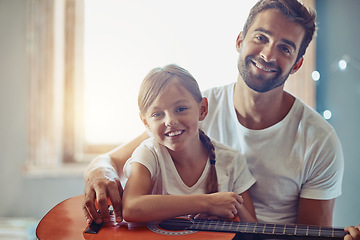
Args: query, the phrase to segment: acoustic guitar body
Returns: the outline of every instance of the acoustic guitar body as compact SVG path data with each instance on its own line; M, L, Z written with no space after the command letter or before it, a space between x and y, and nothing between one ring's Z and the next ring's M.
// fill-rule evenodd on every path
M36 230L37 237L41 240L75 240L79 239L94 240L112 239L133 240L142 240L151 239L163 240L176 239L202 239L210 240L215 239L219 240L242 239L296 239L317 240L324 239L343 240L346 234L343 229L327 227L290 224L260 223L199 219L191 220L184 218L179 218L144 224L133 224L125 222L119 223L115 223L113 214L110 222L102 225L92 224L89 226L86 222L82 210L83 196L78 196L66 200L62 202L49 211L40 222Z
M82 209L83 196L81 195L66 200L57 205L46 214L37 226L36 233L39 240L75 240L79 239L94 240L115 239L130 240L141 240L152 239L156 240L183 239L190 239L209 240L213 239L222 240L229 240L235 238L235 233L206 232L200 231L202 232L183 230L176 230L162 229L157 223L149 224L136 224L124 222L120 223L113 221L103 225L97 233L85 233L85 229L87 229L88 225L83 214Z

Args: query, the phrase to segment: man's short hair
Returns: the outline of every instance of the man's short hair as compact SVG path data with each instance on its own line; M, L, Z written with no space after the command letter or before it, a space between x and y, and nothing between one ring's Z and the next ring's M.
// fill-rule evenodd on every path
M270 9L276 9L282 12L290 21L298 23L304 28L305 32L304 38L303 38L296 61L297 61L305 54L306 50L314 35L316 31L316 24L315 22L316 18L316 14L315 10L311 10L307 8L301 3L297 0L259 0L253 7L250 11L249 15L245 24L243 28L243 36L244 38L258 13L265 10Z

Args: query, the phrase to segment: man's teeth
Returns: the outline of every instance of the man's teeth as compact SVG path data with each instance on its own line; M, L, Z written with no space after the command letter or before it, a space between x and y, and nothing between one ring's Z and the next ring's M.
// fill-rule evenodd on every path
M172 137L178 135L179 135L183 132L179 130L180 131L176 131L168 133L168 136Z
M257 67L262 70L265 71L270 72L274 71L273 70L266 68L264 68L256 63L255 62L256 67Z

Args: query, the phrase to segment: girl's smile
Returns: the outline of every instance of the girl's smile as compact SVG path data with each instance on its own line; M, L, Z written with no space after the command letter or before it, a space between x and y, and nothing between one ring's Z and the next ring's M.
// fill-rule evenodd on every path
M178 136L182 134L182 133L186 131L184 130L178 130L174 131L170 131L164 134L167 135L165 136L171 137L173 138Z

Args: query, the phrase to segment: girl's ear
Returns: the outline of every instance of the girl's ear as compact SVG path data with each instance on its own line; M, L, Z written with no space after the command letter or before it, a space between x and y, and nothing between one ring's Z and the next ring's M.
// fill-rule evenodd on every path
M206 97L203 97L200 103L200 110L199 121L200 121L204 120L207 115L208 111L208 102Z
M146 118L140 113L139 115L141 119L141 120L145 126L146 128L150 130L149 124L147 122Z

